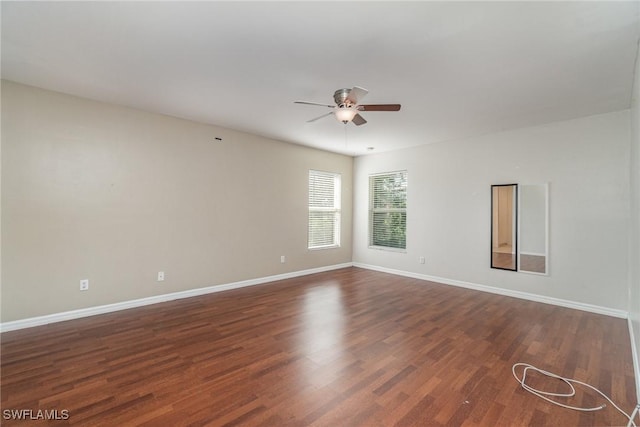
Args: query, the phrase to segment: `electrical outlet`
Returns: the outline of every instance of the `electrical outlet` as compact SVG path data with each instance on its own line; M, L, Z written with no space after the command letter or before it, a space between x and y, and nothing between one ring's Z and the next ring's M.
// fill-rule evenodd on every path
M280 262L283 263L285 263L286 259L286 258L283 254L280 258Z
M419 256L419 263L421 264L425 264L425 257L421 256L420 258Z
M165 279L165 273L161 271L159 273L158 271L157 277L157 281L164 281Z
M87 279L84 279L80 280L80 289L81 291L85 291L89 289L89 280Z

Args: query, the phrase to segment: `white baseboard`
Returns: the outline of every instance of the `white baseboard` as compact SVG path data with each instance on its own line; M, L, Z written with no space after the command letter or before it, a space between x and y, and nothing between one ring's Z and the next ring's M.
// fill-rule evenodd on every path
M328 271L350 267L352 263L345 263L292 272L259 278L224 284L160 295L133 300L57 313L13 321L0 323L0 332L4 332L37 326L117 311L132 308L169 301L229 290L272 282Z
M606 315L625 319L629 316L627 311L614 309L550 297L530 293L499 288L462 281L427 275L382 267L354 262L353 266L392 274L461 287L506 296L538 302Z
M333 270L346 268L351 266L434 282L523 299L622 318L628 318L628 313L624 311L549 297L523 292L510 290L456 280L359 263L345 263L281 274L225 284L194 289L105 305L85 308L64 312L7 322L0 323L0 332L4 332L107 313L132 308L228 290L251 286ZM637 364L637 353L633 361ZM636 374L639 369L636 365ZM633 333L632 328L629 333Z

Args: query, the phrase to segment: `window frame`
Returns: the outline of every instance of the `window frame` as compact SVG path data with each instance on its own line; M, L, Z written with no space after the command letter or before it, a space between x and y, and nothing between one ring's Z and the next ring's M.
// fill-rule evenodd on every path
M311 251L319 250L332 249L341 247L341 226L342 212L341 208L342 188L342 183L341 174L336 172L331 172L314 169L309 169L308 174L308 200L307 204L308 208L307 229L307 249ZM333 213L334 217L333 228L333 242L330 244L316 244L312 246L312 241L311 237L312 227L311 221L313 212ZM311 179L313 175L318 176L322 176L326 178L333 178L333 207L324 207L312 206L312 186Z
M372 249L396 252L407 253L407 209L408 179L408 170L393 171L371 174L369 176L369 225L368 248ZM404 213L404 247L387 246L374 244L374 224L375 226L374 215L377 213L395 213L393 212ZM375 208L375 200L376 193L374 183L377 178L387 176L389 177L398 176L402 177L404 174L404 207L400 208Z

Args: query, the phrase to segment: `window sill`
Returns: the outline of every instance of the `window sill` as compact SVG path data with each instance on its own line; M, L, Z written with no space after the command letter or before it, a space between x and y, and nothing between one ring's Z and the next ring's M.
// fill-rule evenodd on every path
M316 251L330 249L336 249L342 247L339 245L332 245L328 246L312 247L308 248L309 251Z
M403 253L407 253L407 250L402 248L396 248L380 246L370 246L372 245L368 246L369 249L387 251L392 252Z

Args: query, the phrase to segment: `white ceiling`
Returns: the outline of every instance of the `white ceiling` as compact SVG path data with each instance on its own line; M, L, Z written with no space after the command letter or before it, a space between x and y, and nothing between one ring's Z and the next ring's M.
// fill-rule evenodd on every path
M1 2L2 23L2 78L30 85L253 133L263 136L352 155L367 154L366 147L376 147L373 153L630 108L634 66L640 33L639 2L167 2ZM370 91L363 103L402 103L401 112L363 112L367 125L344 125L329 117L309 124L305 121L325 113L324 108L293 104L294 99L331 104L334 90L359 85Z

